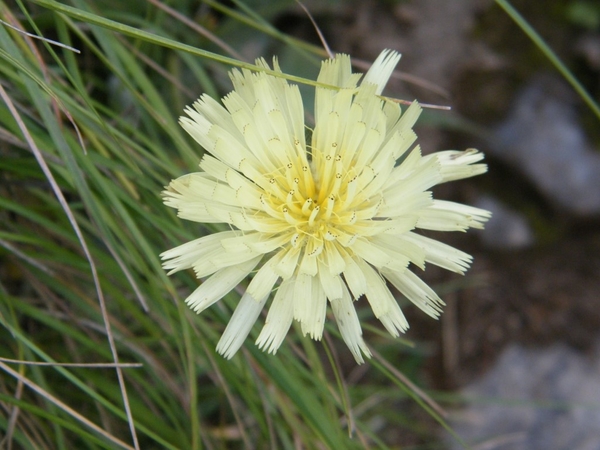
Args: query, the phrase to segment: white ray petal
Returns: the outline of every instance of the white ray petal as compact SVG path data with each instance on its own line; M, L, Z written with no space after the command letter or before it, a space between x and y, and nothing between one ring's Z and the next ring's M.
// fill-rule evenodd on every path
M249 251L266 254L280 247L290 239L290 237L286 235L280 235L270 236L267 234L257 232L253 232L232 238L222 240L222 247L228 252L245 252Z
M262 258L262 254L248 250L244 252L236 252L218 251L197 262L193 267L197 277L202 278L214 272L223 268L235 266L257 258Z
M343 281L339 275L332 275L331 273L325 265L323 261L319 260L318 265L318 273L319 281L325 294L326 294L327 298L332 299L338 298L342 295L342 291Z
M221 354L227 359L231 359L243 344L246 339L264 306L269 295L263 296L260 300L256 300L247 291L242 297L231 318L217 345L216 351Z
M391 306L388 300L388 296L384 291L388 289L383 283L380 275L368 264L358 259L358 264L365 278L366 284L365 294L376 318L378 318L390 312Z
M409 193L405 194L400 191L395 197L389 195L377 212L377 216L382 217L388 217L392 218L401 217L407 214L415 214L420 210L429 207L432 203L432 194L430 191Z
M350 164L366 133L367 129L365 124L362 119L363 113L363 109L360 105L353 103L350 108L348 114L347 122L342 143L341 143L339 152L343 160L345 169L349 168Z
M240 232L234 231L224 231L199 238L181 245L164 252L159 256L163 261L163 269L170 270L169 275L178 271L189 269L199 260L215 250L221 248L221 240L224 239L238 236Z
M418 218L417 227L423 229L442 231L465 231L469 228L475 228L482 229L491 216L490 212L482 209L458 203L439 200L434 200L432 205L418 212Z
M344 271L346 267L346 263L343 256L340 252L338 244L332 242L326 241L325 244L324 256L325 258L325 263L331 275L338 275Z
M398 122L394 126L392 131L399 131L411 129L414 126L422 111L422 108L417 101L413 101L409 107L403 112Z
M401 57L400 53L390 50L384 50L379 55L366 74L361 84L373 84L377 85L376 94L381 94L383 90Z
M383 193L386 204L391 205L401 203L403 198L409 195L423 192L441 182L442 178L439 164L436 160L432 159L425 162L421 162L402 179L396 179L397 171L401 170L402 164L395 168L383 189Z
M428 315L436 319L438 318L442 311L441 306L445 304L437 294L425 283L411 271L408 270L401 273L383 269L382 273L404 296Z
M320 83L336 86L343 88L355 88L361 76L360 74L352 74L351 63L350 56L343 54L337 54L335 58L323 61L321 67L317 80ZM326 88L317 88L315 98L315 123L319 123L321 119L330 113L333 109L333 101L337 91Z
M261 349L274 354L280 346L291 325L293 318L293 301L294 279L289 279L283 281L276 293L268 312L265 324L260 333L256 341L256 345Z
M330 301L333 312L339 329L343 339L353 355L358 364L364 363L362 352L368 357L372 356L362 337L362 332L359 320L349 293L345 285L343 288L343 295L339 298Z
M185 301L196 313L199 313L219 300L241 282L254 268L261 259L262 255L240 264L222 269L217 272L198 287Z
M367 239L360 237L353 242L353 243L350 247L353 252L358 256L376 267L381 267L391 262L391 256L386 252L375 246Z
M398 337L400 333L404 333L410 327L405 317L396 301L392 298L394 301L391 305L390 311L383 315L379 317L379 319L389 333L394 337Z
M257 272L252 279L248 286L247 291L253 298L261 298L269 295L273 288L279 277L274 268L280 260L283 250L276 255L269 259Z
M282 256L280 262L274 269L281 278L285 280L291 278L295 271L297 266L297 262L300 254L302 250L300 247L296 248L292 247L288 247L285 252Z
M421 268L424 268L424 264L426 260L426 252L418 245L412 241L405 238L407 232L397 236L390 234L381 234L371 238L372 245L387 253L391 257L392 262L382 266L375 266L378 268L384 267L401 272L407 267L409 262L411 262Z
M294 288L292 292L293 314L295 320L301 323L307 319L310 310L308 297L310 297L312 289L312 275L300 274L295 277Z
M316 255L312 255L308 254L307 250L305 250L301 259L300 264L298 268L298 273L307 275L312 276L316 275L318 270L317 257Z
M228 205L217 201L204 200L206 201L188 201L180 202L178 206L178 217L183 219L197 222L216 223L230 223L242 230L246 230L251 229L245 218L245 214L242 208Z
M344 272L343 270L344 279L350 290L355 300L367 292L367 285L365 276L359 265L356 263L357 259L351 257L348 254L345 258L346 266Z
M385 101L383 106L383 110L386 117L386 130L389 137L393 132L393 128L396 123L400 117L401 113L401 108L399 104L395 102L391 101Z
M229 113L220 103L208 95L203 93L201 96L193 105L196 111L206 118L211 123L218 123L223 127L231 134L240 140L241 136L237 131Z
M317 80L320 83L343 87L353 87L357 84L347 82L356 80L356 77L352 77L351 58L345 54L336 54L335 58L326 60L322 62L320 71Z
M309 334L312 339L320 340L323 332L327 302L327 298L318 279L312 276L302 274L297 277L293 293L294 297L294 317L301 325L301 330L304 335Z
M261 188L268 182L263 178L251 181L246 177L234 169L210 155L205 153L200 163L200 167L207 173L218 180L227 183L231 188L235 190L240 204L248 208L261 209L260 197L263 192Z
M382 323L391 335L395 337L399 336L399 332L405 332L409 326L396 300L388 288L383 278L375 270L365 263L359 264L365 275L367 283L367 288L366 297L375 315Z
M455 248L436 240L410 232L401 237L407 241L413 242L425 250L426 254L425 261L446 269L452 271L462 274L468 269L472 261L472 256Z
M444 179L440 182L447 182L466 178L478 175L487 172L487 164L473 164L480 161L485 157L478 150L470 148L464 151L449 150L434 153L424 158L424 160L435 158L441 165L441 173Z

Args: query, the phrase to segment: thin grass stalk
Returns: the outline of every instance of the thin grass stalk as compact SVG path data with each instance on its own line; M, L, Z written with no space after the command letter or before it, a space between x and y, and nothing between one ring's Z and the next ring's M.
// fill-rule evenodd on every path
M532 41L538 48L548 59L579 95L600 120L600 107L591 96L579 81L560 59L556 53L551 49L540 35L507 0L494 0L506 13Z
M106 432L106 431L78 413L67 405L30 380L18 373L7 365L0 361L0 369L17 379L31 389L57 406L64 411L89 428L93 430L111 442L115 443L121 448L130 449L134 448L112 435Z

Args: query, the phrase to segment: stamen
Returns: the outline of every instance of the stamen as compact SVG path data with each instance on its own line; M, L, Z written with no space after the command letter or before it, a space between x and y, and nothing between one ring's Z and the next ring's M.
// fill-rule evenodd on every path
M345 207L351 204L354 200L356 194L358 182L357 184L357 177L355 176L347 183L346 188L346 195L342 203L343 207Z
M341 172L336 172L335 177L333 185L330 191L331 195L337 196L341 185L343 176Z
M296 200L298 204L303 204L305 198L303 194L303 190L301 189L300 182L300 178L296 177L291 181L293 182L292 187L293 185L294 195Z
M320 206L318 204L312 211L309 218L308 222L309 226L313 226L314 225L314 221L320 210Z
M264 194L260 196L260 201L263 206L263 210L269 215L272 217L279 219L281 218L280 212L275 209L271 203L269 199L268 200Z
M287 170L286 168L285 174L287 183L288 188L289 187L293 186L294 178L296 174L296 171L294 170L294 166L292 162L288 162L286 165Z
M295 226L299 224L299 221L292 216L289 212L289 211L287 207L283 207L283 215L287 223Z
M302 211L303 215L308 215L310 208L311 207L313 203L313 199L311 198L307 198L302 207Z
M335 201L335 197L331 194L327 199L327 201L325 211L324 220L328 220L331 216L333 212Z
M305 165L302 168L302 170L304 175L305 195L308 197L314 197L315 193L315 188L314 183L312 178L312 174L310 169L309 166Z
M325 197L330 191L330 185L333 173L334 165L334 158L330 155L326 155L324 159L324 165L321 171L322 176L320 179L321 183L318 201L321 202L325 199Z
M282 202L286 202L287 189L284 190L282 187L281 180L278 182L277 178L272 176L269 180L269 185L264 189L270 194L278 199Z
M295 193L295 190L290 190L288 193L286 200L287 205L291 207L293 206L293 201Z

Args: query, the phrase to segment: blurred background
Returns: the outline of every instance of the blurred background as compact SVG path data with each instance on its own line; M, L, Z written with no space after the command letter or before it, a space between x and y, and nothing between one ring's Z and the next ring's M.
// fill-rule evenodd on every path
M119 378L92 368L58 370L20 365L10 366L85 415L114 437L144 448L462 448L467 444L477 449L600 449L600 128L598 118L541 51L494 0L336 0L303 1L333 51L349 53L362 73L385 47L402 52L400 64L385 92L386 96L435 105L425 110L416 129L423 152L476 147L485 153L489 174L435 188L435 196L489 209L494 215L484 231L438 237L474 255L473 267L464 278L429 266L423 276L448 304L439 323L408 306L403 308L412 327L401 342L385 336L367 310L361 312L367 340L383 358L358 368L340 343L311 343L291 331L277 357L265 357L248 341L242 354L228 364L212 350L237 300L235 296L196 317L181 304L196 283L192 274L168 280L161 271L157 254L198 234L197 226L180 222L161 205L158 193L170 179L195 168L201 152L175 124L183 108L205 91L217 98L229 92L228 66L169 45L157 46L142 35L114 33L115 28L72 13L79 10L179 42L246 61L277 56L284 72L314 80L324 52L307 12L293 1L71 1L65 11L48 1L0 2L0 81L34 138L83 231L98 269L122 360L144 363L144 368L124 369L141 444L129 433ZM74 232L5 100L0 105L0 319L0 356L7 359L70 362L113 362L89 264ZM123 448L76 419L46 397L30 393L18 376L4 369L0 376L0 448ZM547 42L597 103L600 98L600 3L590 0L511 1L512 5ZM80 54L27 39L8 25L82 49ZM311 111L313 87L302 85L306 108ZM391 366L426 391L420 397ZM443 409L426 409L430 398Z

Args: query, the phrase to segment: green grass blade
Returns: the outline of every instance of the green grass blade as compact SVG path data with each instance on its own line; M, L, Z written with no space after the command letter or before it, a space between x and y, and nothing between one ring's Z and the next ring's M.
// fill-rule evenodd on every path
M498 5L510 16L521 29L534 43L544 54L584 101L600 120L600 107L592 98L583 86L572 73L564 64L556 54L546 43L541 36L537 32L507 0L495 0Z

